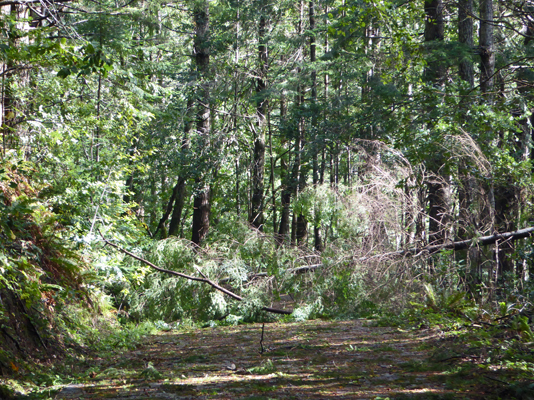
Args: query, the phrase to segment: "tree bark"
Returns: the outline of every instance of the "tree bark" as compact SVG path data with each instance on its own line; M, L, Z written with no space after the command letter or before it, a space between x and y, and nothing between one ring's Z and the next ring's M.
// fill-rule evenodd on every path
M283 245L287 241L290 230L290 208L292 188L291 185L291 175L289 170L287 158L289 157L290 151L288 151L281 155L281 173L280 171L282 185L281 198L281 213L278 234L278 241L279 245ZM287 109L285 97L282 95L280 102L280 123L283 127L286 122Z
M256 80L256 104L257 126L256 137L254 143L254 147L252 167L252 187L251 210L249 218L249 223L261 231L263 230L264 218L263 212L264 206L264 181L265 159L265 126L266 116L268 112L268 99L266 98L267 80L268 56L267 37L266 32L268 25L268 21L266 17L269 11L265 0L260 3L261 13L258 30L258 77Z
M180 176L177 183L175 187L176 194L170 223L169 224L169 230L168 232L169 236L177 236L178 234L185 202L186 192L186 182L184 177Z
M197 133L200 137L200 142L202 145L202 151L208 153L210 145L210 106L208 77L209 59L209 2L205 1L196 5L194 11L195 33L194 44L195 60L197 71L197 75L199 83L197 109ZM203 175L196 179L196 193L194 199L192 233L192 242L198 245L202 242L209 230L210 220L210 185L206 181L206 176L209 171L203 171ZM209 162L204 164L209 165Z
M313 165L312 178L314 187L317 187L320 183L319 162L318 158L322 145L316 128L317 122L316 112L317 92L317 74L315 70L316 54L316 43L315 30L316 26L315 17L315 6L314 1L310 1L309 4L310 52L310 62L312 67L311 78L311 92L312 114L312 121L311 125L315 138L313 148ZM323 251L323 241L322 236L320 210L316 204L314 212L314 247L316 251L321 252Z
M488 103L492 103L493 94L492 94L494 83L495 63L494 40L493 0L480 0L479 9L480 18L479 39L481 66L480 85L481 91L486 97Z
M173 193L175 198L168 234L174 236L178 235L180 225L182 221L182 216L185 203L187 188L186 179L185 177L187 172L182 169L179 176ZM193 101L190 97L187 101L183 130L184 128L184 136L182 140L181 151L186 153L189 149L190 143L190 135L192 128L192 124L191 111L195 105Z
M441 243L445 242L447 235L446 227L449 219L449 210L448 185L447 178L441 174L441 169L445 161L441 154L436 154L432 160L429 160L429 169L433 175L426 182L428 190L429 226L429 243ZM426 18L425 25L425 40L428 50L427 55L429 58L427 67L424 72L424 80L437 88L442 86L445 73L442 60L436 59L432 53L432 48L444 39L444 30L443 5L441 0L425 0L425 7ZM434 121L428 123L430 129L434 128Z
M295 193L295 199L303 191L306 186L307 180L307 175L306 168L302 160L305 141L305 122L304 118L301 114L304 106L304 85L299 82L297 90L298 125L297 123L298 131L295 146L297 154L295 159L294 180L297 190ZM296 219L292 236L294 236L297 245L301 246L305 246L307 242L308 236L307 226L308 222L306 216L301 212L299 212ZM302 0L299 5L300 9L300 15L297 34L301 37L304 33L304 3ZM302 69L298 68L297 73L302 74Z
M465 51L470 54L473 50L474 46L473 25L473 0L459 0L458 7L458 39L460 43L465 45ZM460 61L459 70L459 74L461 79L469 84L469 88L474 86L474 71L473 62L470 56L466 56Z

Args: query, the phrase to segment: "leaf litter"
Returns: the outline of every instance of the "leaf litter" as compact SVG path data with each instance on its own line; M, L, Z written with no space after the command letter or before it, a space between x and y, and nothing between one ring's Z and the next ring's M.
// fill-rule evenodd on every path
M440 332L431 330L405 331L396 328L372 326L372 320L330 321L317 320L294 323L279 323L265 324L261 346L262 324L256 324L162 332L147 337L140 348L104 359L88 360L86 381L64 387L55 398L60 399L310 399L480 399L497 398L489 386L465 376L451 380L451 374L439 363L431 362L431 348L440 341Z

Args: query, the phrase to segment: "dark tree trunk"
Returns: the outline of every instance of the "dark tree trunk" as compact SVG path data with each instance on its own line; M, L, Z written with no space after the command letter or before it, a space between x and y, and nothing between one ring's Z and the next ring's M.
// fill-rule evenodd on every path
M425 42L432 52L432 45L444 40L444 30L443 7L442 0L425 0L424 6L426 15L424 36ZM424 72L426 82L432 82L436 85L441 85L445 74L443 66L443 60L438 60L434 58L431 54L428 60L427 67Z
M315 138L313 148L313 166L312 177L314 186L319 186L319 164L318 157L322 146L316 127L317 123L316 112L317 88L317 76L316 71L312 68L311 78L312 83L311 86L312 117L312 128ZM314 69L313 65L316 61L316 45L315 30L316 26L315 19L315 6L313 1L309 1L309 26L311 34L310 35L310 61ZM322 238L320 213L317 207L315 207L314 226L314 249L320 252L323 251L323 243Z
M486 95L487 101L491 104L493 95L492 94L494 84L495 62L494 41L493 0L480 0L479 10L480 18L479 40L481 63L480 88L482 93Z
M210 224L209 218L210 214L210 190L209 186L204 187L202 191L194 197L193 212L192 237L191 241L196 244L200 244L206 236L208 232Z
M168 234L172 236L178 236L180 225L182 221L182 216L187 192L186 175L188 171L182 169L176 185L174 189L175 191L175 198ZM191 116L191 111L194 106L193 100L189 97L187 104L186 114L184 124L184 136L182 142L181 151L186 153L189 149L190 143L189 137L192 129L193 122Z
M185 202L186 194L186 183L184 177L180 176L174 190L176 191L176 194L172 214L168 232L169 236L177 236L182 218L182 214Z
M267 20L264 13L268 13L267 5L262 1L260 5L262 14L259 21L258 38L258 64L259 62L258 77L256 80L256 97L257 131L255 135L252 171L252 187L251 209L249 218L249 222L255 227L261 230L263 229L264 219L263 213L264 205L264 181L265 159L265 123L268 110L268 101L266 97L267 82L266 78L268 63L268 52L266 32L267 26Z
M460 183L458 191L459 203L459 211L460 217L458 235L459 239L465 239L471 230L476 228L473 211L471 208L473 204L472 196L474 195L476 188L474 188L475 182L473 177L468 171L466 161L461 160L458 167ZM471 52L474 46L473 29L473 0L460 0L458 6L458 34L459 42L465 45L465 51ZM461 79L468 83L469 88L474 87L474 71L473 62L470 57L465 57L460 61L459 68L459 74ZM467 117L468 104L464 103L464 112L462 112L464 121Z
M470 87L474 87L474 71L473 62L470 56L470 54L473 50L474 46L473 27L473 0L459 0L458 7L458 36L459 42L465 45L465 52L469 54L469 55L462 58L459 67L459 74L461 79L468 83Z
M429 242L434 244L443 243L447 237L446 227L449 219L449 210L448 185L447 178L441 174L441 169L444 163L443 156L437 153L429 163L429 169L433 175L427 180L429 216ZM433 48L444 39L444 30L443 5L441 0L425 0L425 7L426 18L425 25L425 43L427 47L428 64L424 72L424 80L437 88L442 86L445 75L445 71L443 65L443 60L437 59L433 52ZM429 128L433 129L434 123L429 121Z
M300 82L297 87L297 95L296 104L298 112L297 133L295 144L295 161L293 169L293 183L296 189L294 193L296 199L301 191L302 192L306 185L307 177L306 169L303 164L302 159L305 140L305 133L304 118L302 114L304 103L304 85ZM305 245L307 241L307 218L302 212L298 212L298 216L294 217L292 227L292 244ZM297 33L301 37L304 33L303 25L304 23L304 3L302 0L299 5L300 16ZM301 74L302 70L298 68L296 73Z
M477 181L470 171L469 160L461 159L458 165L459 185L458 189L459 215L457 239L464 240L478 233L480 216L482 209L478 203L486 201L481 196L482 192ZM474 87L474 65L471 57L474 47L473 0L460 0L458 4L458 41L465 46L465 56L460 60L459 69L460 78L467 83L468 91ZM480 249L474 245L457 256L463 258L469 268L469 277L467 281L474 293L476 290L476 285L480 284L482 277L480 273ZM470 97L466 96L462 103L462 121L469 122L468 112L470 105Z
M281 200L281 213L278 234L278 241L280 245L286 242L290 231L290 206L292 189L291 184L291 177L287 160L289 151L281 156L281 179L282 183ZM287 111L285 98L282 96L280 103L280 113L281 125L283 126L285 122Z
M195 32L194 45L195 59L199 84L198 92L197 117L196 127L204 152L208 153L210 142L209 138L210 130L209 86L207 82L208 69L209 65L209 51L208 47L209 37L209 3L206 1L195 6L194 12ZM192 240L196 245L200 244L207 234L209 230L210 204L210 185L204 180L208 171L203 171L203 176L196 179L196 193L194 199L192 234ZM209 165L209 162L204 164Z

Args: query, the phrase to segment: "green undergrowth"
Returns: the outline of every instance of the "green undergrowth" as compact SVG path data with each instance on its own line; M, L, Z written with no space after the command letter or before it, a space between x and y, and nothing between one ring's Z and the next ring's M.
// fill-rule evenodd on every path
M46 399L53 398L54 394L66 385L85 381L91 376L90 361L96 357L103 359L111 359L126 351L134 350L142 344L147 335L155 333L159 330L154 323L148 322L137 325L133 324L121 325L114 318L107 316L90 314L83 310L71 309L72 317L77 319L76 323L64 328L68 330L65 335L72 335L72 344L60 358L44 363L35 362L25 364L24 368L8 377L0 378L0 398L6 399L13 398Z
M514 302L504 301L487 302L483 306L470 299L462 292L444 291L438 294L431 285L427 285L424 297L421 302L414 302L400 314L383 316L373 323L379 326L394 326L401 330L414 331L429 329L439 334L440 340L429 345L423 345L425 351L431 351L431 356L425 361L406 363L404 367L406 371L419 371L442 370L441 378L450 388L470 380L479 384L497 384L502 388L503 398L531 398L534 393L534 340L531 315L532 304L524 298L519 301L515 296L508 296Z
M46 198L47 183L33 182L29 177L35 173L35 165L21 161L9 161L3 160L0 165L0 398L9 398L28 393L48 391L55 386L76 379L72 374L73 366L80 362L91 352L113 351L134 346L154 328L154 324L146 324L121 326L108 296L93 284L95 276L88 259L83 252L83 247L69 236L73 233L64 224L64 220L53 211L54 205Z

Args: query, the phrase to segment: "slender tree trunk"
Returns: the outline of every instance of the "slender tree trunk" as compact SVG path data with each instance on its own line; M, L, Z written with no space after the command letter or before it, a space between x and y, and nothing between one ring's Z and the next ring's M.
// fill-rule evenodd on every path
M281 155L281 180L282 184L281 199L281 213L278 234L278 243L281 245L287 241L290 230L290 206L292 189L291 178L287 159L289 158L290 150ZM283 127L286 122L287 109L286 106L286 101L283 95L280 101L280 123Z
M271 188L272 210L272 215L273 233L277 233L278 229L277 224L276 195L275 182L275 168L276 160L274 156L272 136L272 126L270 117L269 112L267 119L269 138L270 165L270 176Z
M494 26L494 15L493 0L480 0L479 7L480 21L479 36L480 58L480 88L486 103L491 106L495 98L495 81L494 77L495 73ZM495 213L495 229L500 230L509 231L514 225L513 219L514 215L513 211L517 202L515 190L513 183L504 183L496 186L493 190ZM495 255L497 266L497 277L502 278L502 272L513 270L513 265L510 259L510 254L513 250L513 243L509 241L495 247ZM500 141L506 140L500 132Z
M260 230L263 230L264 218L263 213L264 203L264 181L265 159L265 123L268 110L268 101L266 97L267 81L268 53L266 29L267 31L268 23L266 16L269 12L266 2L262 1L260 4L261 12L258 31L258 77L256 80L256 97L257 131L255 135L252 171L252 187L251 209L249 221L252 225Z
M319 177L319 165L318 156L322 147L318 133L317 126L316 110L317 94L317 75L314 64L316 61L316 43L315 30L316 26L315 17L315 6L314 1L309 1L309 14L310 46L310 62L312 66L311 79L311 93L312 113L311 128L315 138L313 148L313 167L312 176L314 188L318 186L320 182ZM316 204L314 214L314 246L315 250L320 252L323 251L323 245L321 227L321 216L319 207Z
M240 16L239 2L237 2L236 20L235 41L234 48L235 46L234 62L235 64L234 69L234 89L232 126L234 134L237 132L238 126L238 117L237 112L239 88L240 84L240 76L238 72L238 65L240 58ZM239 217L241 214L240 183L240 168L239 145L236 141L236 145L238 149L238 154L235 160L235 201L236 213Z
M465 239L469 235L469 231L476 228L476 223L474 220L474 214L472 210L473 201L472 197L477 189L472 186L475 184L474 179L468 171L466 161L461 160L458 167L460 183L458 191L459 201L459 213L460 217L458 235L459 239ZM465 45L467 49L472 50L474 46L473 29L473 0L460 0L458 6L458 34L459 42ZM461 79L467 83L469 88L474 87L474 69L472 60L469 58L465 58L460 61L459 68L459 74ZM463 120L468 119L467 112L469 105L468 100L464 100Z
M447 238L447 233L446 229L449 217L449 209L448 186L447 177L441 174L441 169L445 161L440 154L436 154L433 159L429 161L429 169L433 175L427 180L429 216L429 242L435 244L443 243ZM431 54L433 46L444 39L444 30L443 5L441 0L425 0L425 12L426 16L425 27L425 42L429 49L430 58L424 73L424 80L439 89L443 84L445 73L442 60L435 60ZM434 126L434 122L430 122L428 127L432 130Z
M303 83L299 83L297 90L297 104L299 112L298 123L298 137L296 145L296 148L298 152L298 164L296 169L295 180L298 188L295 197L305 189L307 182L307 169L302 161L302 158L304 154L305 138L305 121L303 116L301 115L304 107L304 93L305 91ZM295 230L296 245L303 246L307 245L308 231L307 227L308 223L306 216L300 211L296 219ZM304 2L300 1L300 17L298 29L298 36L302 36L304 33ZM298 74L303 73L299 67Z
M458 166L459 181L458 194L459 218L457 238L463 240L476 234L479 228L478 222L482 208L476 204L486 201L484 198L480 198L483 191L478 187L480 186L471 172L468 164L470 160L460 159ZM465 46L465 51L470 53L474 50L473 0L460 0L458 4L458 36L459 42ZM464 258L469 269L469 275L468 282L474 293L477 285L481 282L480 265L480 250L475 245L464 252L459 254L459 257ZM474 66L471 57L467 56L460 61L459 68L459 74L461 79L467 83L468 91L472 90L474 83ZM468 111L471 103L470 98L467 94L462 102L462 120L468 123L469 119ZM478 203L474 197L479 196Z
M466 46L466 51L472 52L474 47L473 26L473 0L459 0L458 7L458 41ZM472 59L469 57L465 57L460 61L459 70L459 74L461 79L468 83L470 87L474 87L474 68Z
M494 76L495 70L494 34L493 0L480 0L479 7L480 20L479 37L479 42L481 62L480 86L481 92L485 95L487 103L492 103L493 99Z
M182 219L182 216L187 192L186 177L188 172L182 169L178 178L176 185L174 189L175 197L171 220L169 226L169 236L174 236L178 235L179 230ZM189 149L190 143L189 135L190 137L193 122L191 116L191 111L194 106L194 101L190 98L188 98L186 112L184 123L184 136L182 142L181 151L186 153Z
M177 236L181 222L182 214L185 202L186 192L186 184L184 176L180 176L176 185L176 190L177 194L175 200L172 214L168 232L169 236Z
M195 59L199 84L198 92L197 117L196 129L203 147L202 151L208 153L210 145L209 134L210 136L210 106L208 77L209 59L209 51L208 47L209 39L209 1L204 1L195 6L194 12L195 32L194 45ZM209 230L209 220L211 207L210 202L210 185L206 181L206 176L209 171L203 171L203 175L196 179L196 193L194 199L192 229L192 242L199 245L206 236ZM210 165L208 161L205 165Z

